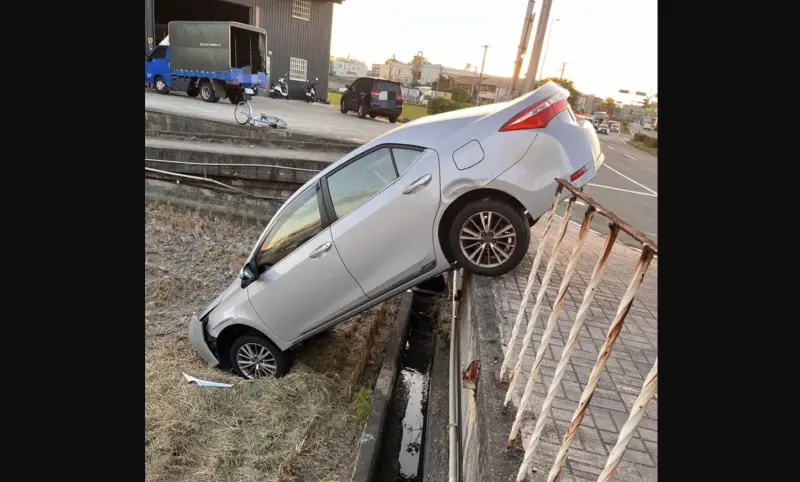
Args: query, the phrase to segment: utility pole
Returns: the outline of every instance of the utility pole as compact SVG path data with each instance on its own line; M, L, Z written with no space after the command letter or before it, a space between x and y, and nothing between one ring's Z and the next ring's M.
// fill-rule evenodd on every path
M528 0L528 2L523 24L521 36L514 68L511 86L512 97L514 92L519 76L524 58L527 51L527 47L529 42L535 16L533 11L535 4L535 0Z
M484 50L484 51L478 82L478 97L480 92L480 87L482 84L482 78L484 70L485 62L487 51L490 46L488 45L483 45L485 46L481 46ZM477 104L476 99L473 99L473 102Z
M539 17L536 34L534 40L533 48L524 85L524 92L529 92L534 90L536 73L538 69L548 21L552 4L552 0L544 0Z
M565 67L567 63L566 62L562 62L562 67L561 71L560 80L563 80L564 75Z
M560 21L559 17L550 22L549 28L550 32L547 36L547 40L543 50L541 68L538 73L540 78L544 77L544 68L546 64L546 57L549 50L549 46L554 30L554 23Z

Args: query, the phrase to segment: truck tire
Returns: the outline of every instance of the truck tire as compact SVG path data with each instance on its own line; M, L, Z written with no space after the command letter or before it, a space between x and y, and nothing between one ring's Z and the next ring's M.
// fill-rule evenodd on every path
M230 102L230 103L236 105L243 100L243 97L239 95L235 95L233 96L229 96L228 98Z
M213 103L218 102L219 98L215 96L214 90L211 82L205 80L200 82L199 86L200 96L202 100L206 102Z
M155 79L155 88L158 93L165 95L169 93L169 90L166 85L165 81L161 76L157 76Z
M197 97L199 93L199 89L195 87L189 87L186 92L189 97Z

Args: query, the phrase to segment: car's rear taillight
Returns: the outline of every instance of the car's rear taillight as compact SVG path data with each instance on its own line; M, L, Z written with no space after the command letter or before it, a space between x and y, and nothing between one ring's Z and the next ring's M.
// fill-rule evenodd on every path
M403 101L404 99L402 93L398 92L396 95L396 101Z
M586 169L587 168L583 167L571 175L570 180L570 182L574 182L574 181L582 176L586 171Z
M545 99L527 108L513 117L502 126L499 130L501 132L532 129L538 129L545 128L551 120L567 108L568 104L566 94L559 93Z

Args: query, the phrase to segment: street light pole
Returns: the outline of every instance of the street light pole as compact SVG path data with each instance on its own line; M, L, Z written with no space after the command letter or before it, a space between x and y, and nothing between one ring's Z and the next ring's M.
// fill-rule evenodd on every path
M539 77L543 77L545 64L546 60L546 55L549 48L549 44L552 37L552 31L555 22L560 21L560 18L555 18L550 24L549 30L550 31L544 51L540 74Z

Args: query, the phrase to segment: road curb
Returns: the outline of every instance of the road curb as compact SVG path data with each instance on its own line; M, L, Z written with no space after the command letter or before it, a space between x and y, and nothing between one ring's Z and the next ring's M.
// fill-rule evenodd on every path
M406 340L410 318L413 293L406 292L401 295L401 303L396 316L381 370L376 381L371 401L370 412L361 437L354 469L350 482L371 482L378 466L382 435L384 430L384 426L393 394L401 356Z

